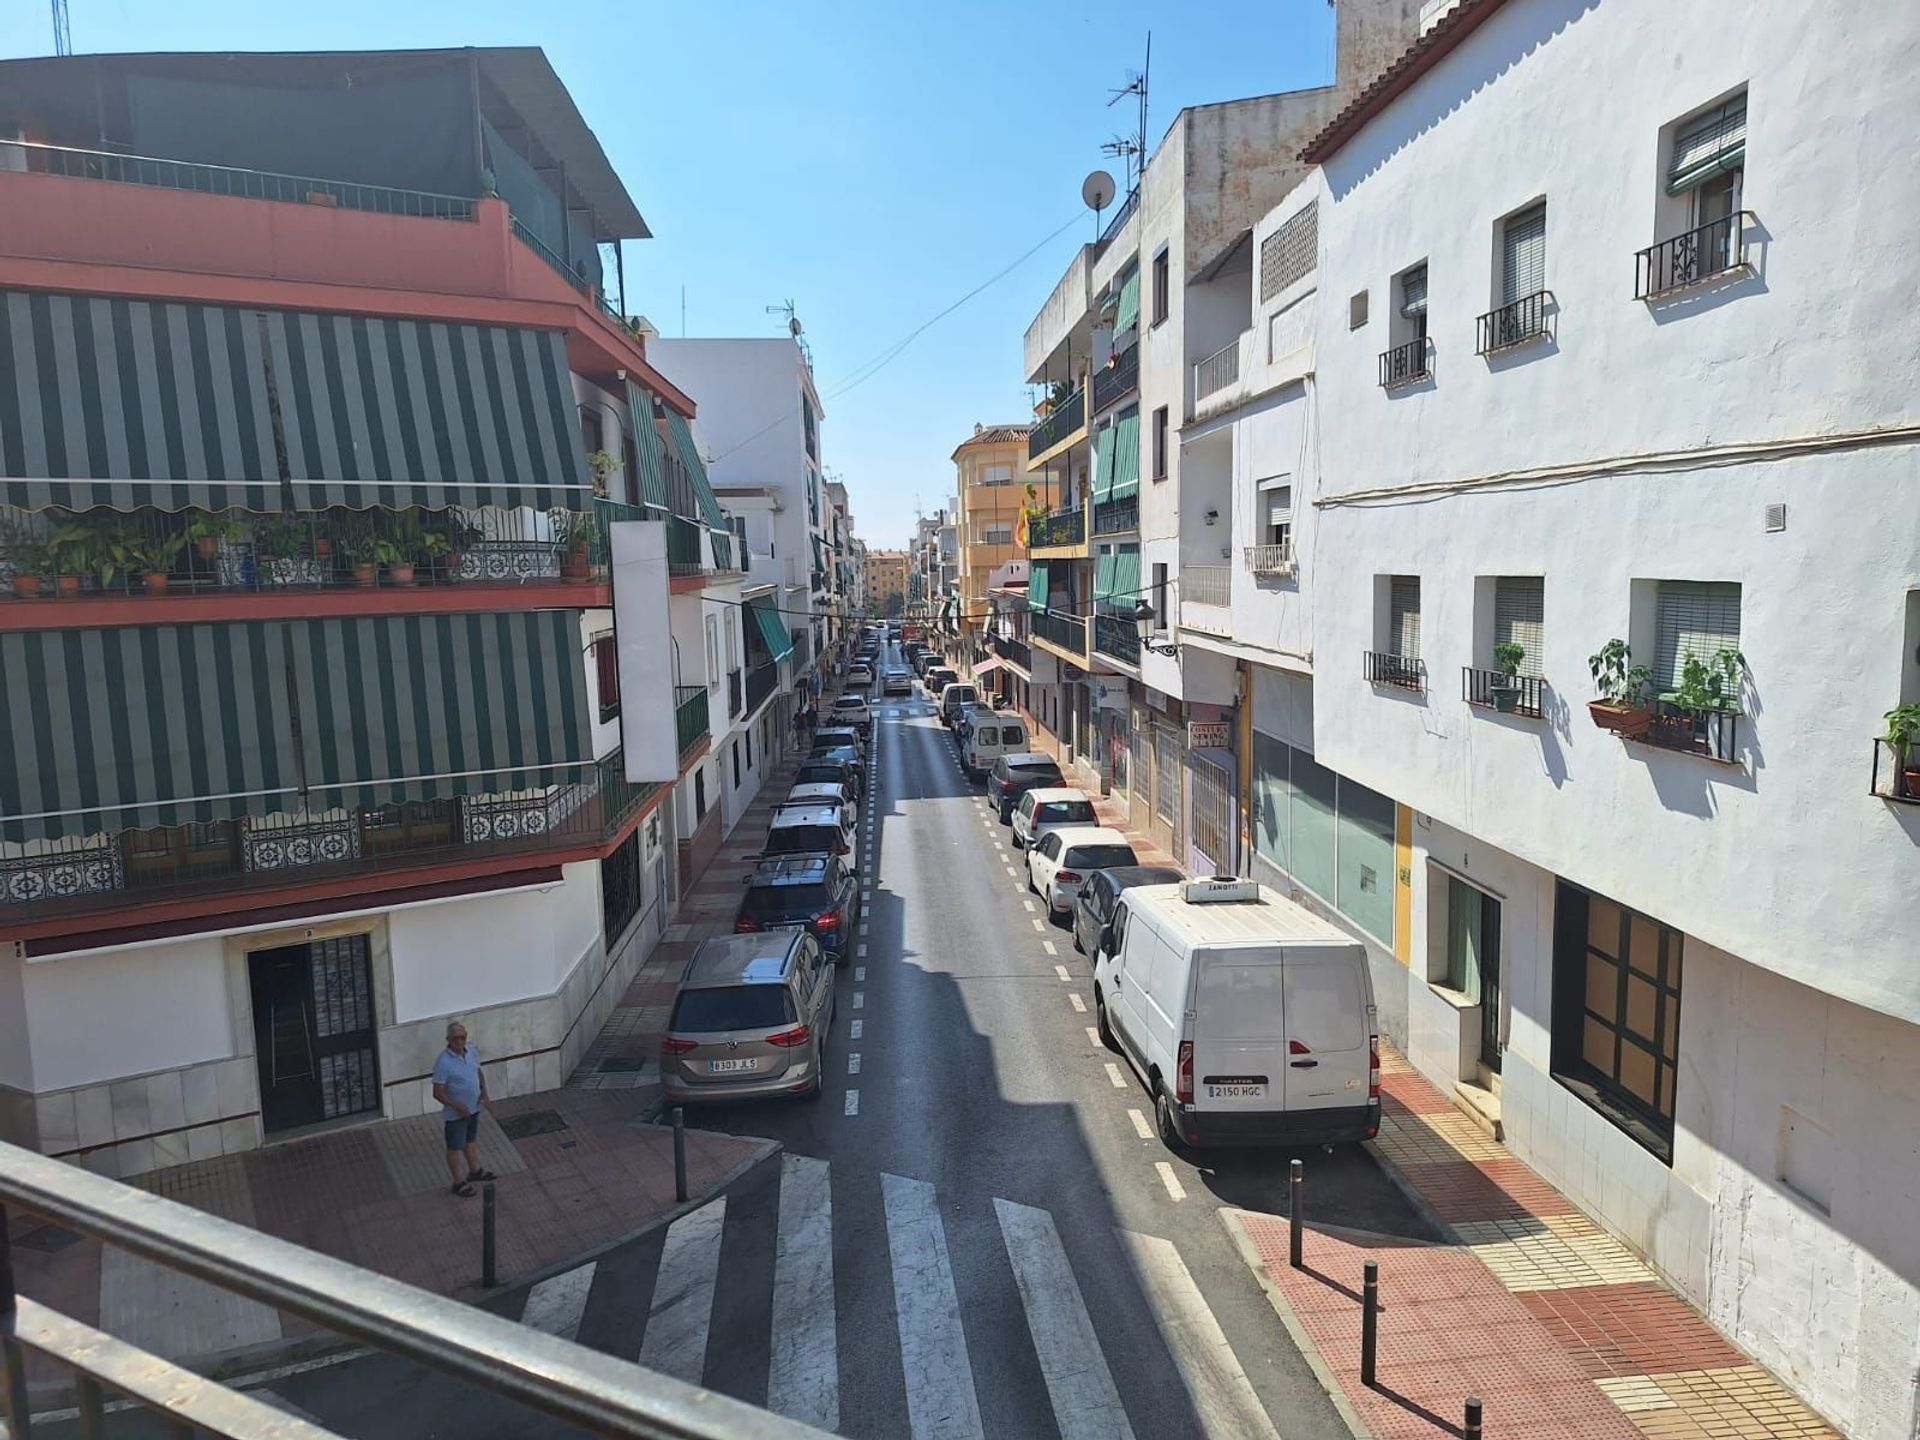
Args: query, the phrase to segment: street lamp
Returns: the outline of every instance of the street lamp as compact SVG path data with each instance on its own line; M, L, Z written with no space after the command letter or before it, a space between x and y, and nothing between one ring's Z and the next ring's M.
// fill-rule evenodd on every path
M1136 603L1133 613L1139 644L1142 650L1170 657L1178 655L1178 645L1171 641L1155 641L1153 637L1156 611L1146 598L1142 597Z

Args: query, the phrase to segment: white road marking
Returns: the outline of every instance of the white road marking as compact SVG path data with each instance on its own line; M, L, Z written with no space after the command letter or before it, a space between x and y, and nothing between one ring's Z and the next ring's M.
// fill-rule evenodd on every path
M852 1075L859 1074L861 1069L861 1052L850 1052L848 1056L848 1063L847 1074Z
M544 1333L571 1340L577 1335L597 1267L597 1261L589 1263L540 1281L529 1291L520 1320L521 1324Z
M668 1230L639 1358L641 1364L692 1384L700 1383L710 1326L727 1200L724 1196L676 1220Z
M1008 876L1017 878L1018 872L1012 865L1006 865L1004 870Z
M845 1092L844 1112L845 1116L857 1116L859 1112L859 1097L860 1093L858 1089L850 1089Z
M1036 932L1044 933L1045 929L1045 922L1036 916L1031 922Z
M1098 1032L1094 1026L1085 1027L1085 1031L1091 1044L1096 1045L1100 1044Z
M1004 1241L1062 1440L1133 1440L1131 1430L1084 1301L1051 1215L1045 1211L996 1198L995 1203Z
M1105 1067L1111 1083L1116 1088L1127 1088L1127 1081L1121 1068L1116 1062L1106 1062Z
M861 937L865 937L868 933L868 922L863 920L860 924L858 929L858 933Z
M1051 956L1055 956L1059 953L1057 947L1053 941L1046 939L1043 943L1043 947L1046 953ZM1068 977L1063 973L1060 977L1064 980ZM1062 967L1055 967L1058 969Z
M857 957L864 957L867 955L868 947L864 941L857 944Z
M783 1156L774 1280L767 1408L783 1415L830 1432L839 1425L837 1344L832 1253L832 1223L829 1163L822 1160L789 1154Z
M864 1009L864 992L855 991L852 997L852 1004L854 1009Z
M1072 978L1065 965L1055 965L1055 971L1058 979L1063 983L1070 983ZM1050 951L1054 949L1052 941L1044 942Z
M883 1173L882 1182L907 1406L912 1440L985 1440L945 1236L933 1184Z
M1037 913L1037 906L1034 900L1030 898L1022 899L1023 908L1030 913Z
M1116 1232L1128 1250L1174 1360L1174 1370L1185 1382L1202 1435L1220 1440L1279 1440L1279 1435L1257 1397L1229 1343L1171 1241L1123 1230Z
M857 1040L863 1038L864 1021L860 1019L855 1019L850 1022L849 1038Z
M1076 1013L1086 1014L1087 1008L1084 999L1076 992L1069 992L1068 997L1069 1001Z
M866 966L856 966L854 972L854 978L856 982L864 982L866 975ZM865 946L860 946L860 954L865 954Z
M1154 1135L1154 1129L1143 1112L1137 1109L1129 1109L1127 1113L1139 1137L1143 1139L1152 1139Z
M1168 1193L1173 1200L1180 1201L1186 1199L1186 1193L1170 1162L1160 1161L1154 1165Z

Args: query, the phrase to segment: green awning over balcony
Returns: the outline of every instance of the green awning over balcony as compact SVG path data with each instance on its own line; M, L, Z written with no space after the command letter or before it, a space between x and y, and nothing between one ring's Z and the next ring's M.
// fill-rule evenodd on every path
M1112 550L1103 550L1096 556L1093 597L1096 602L1104 602L1110 600L1114 593L1116 556Z
M1140 578L1141 570L1141 556L1137 546L1123 546L1113 554L1113 567L1111 575L1111 587L1107 598L1118 611L1131 612L1142 595Z
M1048 607L1050 596L1050 569L1045 565L1033 565L1030 570L1028 592L1029 606L1030 610L1044 612Z
M668 408L665 412L668 431L692 489L693 497L699 508L699 513L686 518L701 519L712 529L726 531L730 527L713 491L704 461L692 434L690 423L686 417Z
M1116 426L1109 425L1097 431L1093 446L1093 468L1091 490L1093 500L1097 503L1111 499L1114 481Z
M578 613L549 611L322 619L288 624L293 681L300 717L301 749L310 808L379 806L445 796L527 790L587 779L594 762Z
M223 820L295 807L300 775L280 624L244 622L0 632L0 716L7 722L0 738L0 838L14 842Z
M1128 274L1122 284L1117 303L1114 325L1114 334L1118 336L1137 326L1140 310L1140 273L1136 265Z
M629 382L627 389L630 421L636 449L637 491L640 503L665 511L669 504L666 468L661 436L654 421L654 400L651 394Z
M1116 500L1135 496L1139 493L1140 437L1140 417L1138 408L1134 407L1122 413L1111 428L1113 436L1112 475L1109 498Z
M792 654L794 647L793 641L780 616L775 610L768 596L749 599L746 605L766 645L770 658L776 662L784 660Z

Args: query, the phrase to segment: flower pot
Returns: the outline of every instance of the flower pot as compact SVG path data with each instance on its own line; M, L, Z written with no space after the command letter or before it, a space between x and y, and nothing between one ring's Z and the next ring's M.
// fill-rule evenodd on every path
M415 582L415 564L411 562L394 563L388 567L388 577L391 583L397 586L412 586Z
M320 560L327 560L331 558L333 553L333 543L330 538L323 536L315 536L312 542L313 557Z
M444 557L441 578L444 583L457 583L460 578L460 572L463 566L464 556L462 552L450 552Z
M378 582L378 566L374 562L354 564L352 571L354 585L363 588L374 588Z
M41 594L43 582L41 577L37 575L19 574L12 577L12 591L16 598L27 599L36 598Z
M152 571L144 574L144 584L146 592L151 595L161 595L167 593L169 585L169 575L163 571Z
M1920 800L1920 765L1912 765L1903 769L1901 773L1903 784L1904 794L1909 798Z
M196 552L201 559L212 560L217 557L219 546L219 537L211 535L199 537L196 541Z
M1605 702L1595 701L1589 703L1590 715L1597 726L1614 732L1623 738L1636 739L1644 735L1651 724L1653 711L1648 707L1617 706Z
M574 544L563 554L561 570L563 579L586 579L590 572L587 544L583 541Z
M63 574L56 577L56 591L60 597L76 597L82 592L83 584L83 577L79 575Z
M1496 709L1501 713L1513 713L1516 709L1522 694L1522 688L1516 685L1490 687L1490 693Z

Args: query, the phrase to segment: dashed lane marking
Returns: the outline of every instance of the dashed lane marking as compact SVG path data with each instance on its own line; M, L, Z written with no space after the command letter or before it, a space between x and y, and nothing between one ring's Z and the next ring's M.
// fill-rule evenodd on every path
M850 1022L849 1038L856 1040L863 1038L864 1021L860 1019L855 1019Z
M845 1116L857 1116L859 1112L859 1097L860 1093L858 1089L849 1089L845 1092L844 1111Z
M859 1074L861 1069L861 1054L857 1052L850 1052L848 1056L848 1065L847 1072L850 1076Z
M1053 941L1049 940L1042 941L1044 950L1050 957L1059 954L1057 947Z
M1055 965L1055 971L1058 978L1062 983L1070 983L1072 978L1067 968L1063 965ZM1052 941L1044 942L1050 951L1054 949Z
M859 991L855 991L852 997L852 1004L854 1009L864 1009L864 993Z
M854 975L855 982L864 982L866 973L866 967L860 966L855 968ZM864 947L862 947L862 953L864 953Z
M1023 908L1029 913L1037 913L1037 905L1031 898L1022 900Z
M1100 1044L1098 1032L1094 1026L1085 1027L1085 1031L1090 1043L1096 1046Z
M1171 1199L1179 1201L1186 1199L1186 1193L1169 1162L1161 1161L1156 1163L1155 1167Z
M1114 1062L1106 1062L1105 1068L1113 1087L1123 1089L1127 1087L1127 1081L1119 1065Z
M1137 1109L1129 1109L1127 1113L1139 1138L1149 1140L1154 1137L1154 1132L1151 1124L1143 1112Z
M1032 919L1031 923L1036 931L1044 934L1045 928L1045 922L1037 916Z
M1085 1014L1087 1009L1084 999L1076 992L1069 992L1068 999L1073 1009L1078 1013Z

